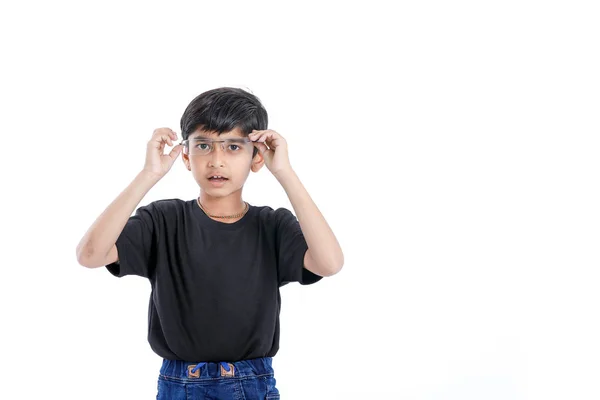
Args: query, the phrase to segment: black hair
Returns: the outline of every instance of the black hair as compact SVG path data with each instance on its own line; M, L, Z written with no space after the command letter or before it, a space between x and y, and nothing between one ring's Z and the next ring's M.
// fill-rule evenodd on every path
M219 135L237 128L246 136L250 134L253 129L266 131L268 123L267 111L255 95L242 89L230 87L221 87L204 92L193 99L185 109L180 122L182 138L186 141L190 134L199 128L206 132L215 132ZM254 148L253 158L259 150Z

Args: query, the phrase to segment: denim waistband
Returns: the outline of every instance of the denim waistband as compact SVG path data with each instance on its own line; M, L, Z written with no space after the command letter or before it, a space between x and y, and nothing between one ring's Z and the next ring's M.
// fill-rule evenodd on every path
M233 362L191 362L180 360L176 360L164 359L160 370L160 374L167 377L184 380L192 380L196 381L206 379L212 379L226 377L238 377L259 376L273 374L272 361L272 356L245 360Z

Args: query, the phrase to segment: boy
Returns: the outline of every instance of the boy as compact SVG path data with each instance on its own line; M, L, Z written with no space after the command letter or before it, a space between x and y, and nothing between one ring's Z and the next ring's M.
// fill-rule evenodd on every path
M308 285L339 272L343 264L343 254L335 236L290 165L286 141L280 134L267 128L268 114L257 97L241 89L224 87L202 93L189 104L181 119L182 142L174 146L169 154L163 154L165 144L172 146L178 135L169 128L156 128L148 144L144 168L127 188L113 201L88 230L77 248L78 263L91 268L105 266L114 276L137 275L150 279L152 289L149 305L149 344L163 360L158 380L158 399L275 399L279 397L271 361L279 346L280 287L290 282ZM170 169L180 154L185 165L200 188L199 198L191 200L163 199L140 207L131 215L143 197ZM250 171L257 173L264 163L284 188L298 218L285 208L273 209L267 206L253 206L242 200L242 189Z

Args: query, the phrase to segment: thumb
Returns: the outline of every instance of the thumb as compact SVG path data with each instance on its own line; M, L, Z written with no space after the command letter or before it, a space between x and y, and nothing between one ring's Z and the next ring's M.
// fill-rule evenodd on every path
M257 143L257 146L259 150L259 152L268 166L271 160L270 158L273 155L269 154L269 150L265 144L263 143Z
M264 155L264 153L267 149L267 146L263 143L256 143L256 145L258 148L261 155Z
M177 158L182 151L184 145L178 144L170 151L169 156L173 161Z

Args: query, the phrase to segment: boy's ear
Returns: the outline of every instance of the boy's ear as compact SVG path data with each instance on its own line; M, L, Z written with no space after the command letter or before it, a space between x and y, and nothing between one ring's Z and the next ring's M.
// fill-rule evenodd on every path
M251 169L252 171L256 173L257 172L261 169L264 164L264 158L262 154L261 154L259 150L252 160Z
M191 171L190 160L189 161L189 156L182 152L181 157L184 164L189 171Z

